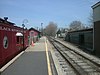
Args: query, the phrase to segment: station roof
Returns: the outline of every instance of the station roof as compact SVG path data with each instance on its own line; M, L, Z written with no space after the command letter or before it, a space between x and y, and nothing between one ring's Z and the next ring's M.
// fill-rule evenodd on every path
M93 31L93 28L88 28L90 29L85 29L73 31L68 32L68 33L79 32L89 31Z
M100 1L98 2L92 6L93 9L99 6L100 6Z

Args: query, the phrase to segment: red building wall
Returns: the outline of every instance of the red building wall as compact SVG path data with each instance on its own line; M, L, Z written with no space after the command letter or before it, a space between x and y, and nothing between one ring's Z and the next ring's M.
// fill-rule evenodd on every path
M2 62L2 35L1 37L2 33L0 29L0 63L1 61L0 65Z
M29 44L33 43L31 42L33 41L34 42L38 41L38 37L40 32L37 30L33 28L30 28L29 31L29 36L30 36L29 40Z
M29 46L29 31L27 30L26 29L24 33L25 33L24 39L25 43L24 45L27 46Z

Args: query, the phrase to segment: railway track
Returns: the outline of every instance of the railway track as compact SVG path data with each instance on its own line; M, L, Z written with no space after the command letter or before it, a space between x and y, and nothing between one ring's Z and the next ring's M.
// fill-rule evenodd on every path
M73 50L72 50L60 43L56 41L55 40L50 38L49 40L57 51L58 51L61 56L60 59L61 57L61 62L66 62L67 64L67 66L63 66L63 67L67 67L66 74L69 70L69 68L71 72L67 74L70 75L100 75L100 65L97 63L96 63L93 61L78 53Z

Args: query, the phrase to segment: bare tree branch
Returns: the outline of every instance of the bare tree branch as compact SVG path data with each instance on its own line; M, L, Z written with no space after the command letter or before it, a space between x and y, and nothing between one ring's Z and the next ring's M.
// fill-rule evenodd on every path
M90 13L90 16L88 18L89 28L93 28L93 13Z
M53 38L56 34L57 28L57 24L53 22L51 22L47 25L49 26L46 26L45 30L45 34L51 36L53 36Z
M80 22L82 21L72 21L69 26L69 30L72 31L84 29L86 27Z

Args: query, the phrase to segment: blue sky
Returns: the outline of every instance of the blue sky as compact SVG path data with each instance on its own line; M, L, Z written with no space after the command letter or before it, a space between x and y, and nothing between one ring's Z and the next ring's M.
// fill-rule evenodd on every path
M56 24L57 22L58 27L68 27L68 26L71 22L75 20L79 20L86 24L88 23L88 18L90 14L92 11L91 6L97 2L100 1L100 0L0 0L0 17L2 18L6 16L9 17L9 21L14 22L17 26L21 26L21 23L22 25L24 19L27 19L28 21L28 23L26 25L27 28L34 27L41 27L40 23L41 24L42 22L44 27L51 21L55 22Z

